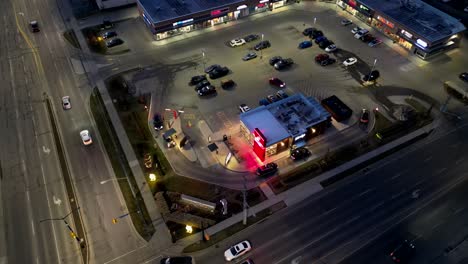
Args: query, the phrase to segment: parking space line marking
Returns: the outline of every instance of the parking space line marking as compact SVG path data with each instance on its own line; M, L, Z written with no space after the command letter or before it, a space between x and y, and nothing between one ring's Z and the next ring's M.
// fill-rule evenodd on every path
M370 188L360 193L359 196L362 196L372 191L374 188Z

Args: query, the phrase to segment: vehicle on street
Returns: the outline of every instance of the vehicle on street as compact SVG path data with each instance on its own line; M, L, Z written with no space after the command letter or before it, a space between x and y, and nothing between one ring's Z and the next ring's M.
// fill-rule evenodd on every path
M460 79L466 82L468 82L468 72L462 72L464 73L460 73L459 76Z
M326 53L327 52L333 52L337 50L337 49L336 45L332 44L328 46L325 48Z
M322 41L326 41L328 39L324 36L320 36L316 38L315 39L315 43L318 44L322 42Z
M247 259L242 262L239 264L254 264L253 260L251 259Z
M283 99L289 97L285 91L283 90L279 90L276 94L276 95L279 99Z
M62 98L62 106L64 110L68 110L71 109L71 105L70 98L69 96L65 96L63 97Z
M193 264L193 260L192 257L188 256L178 256L176 257L167 257L163 258L160 260L160 264Z
M243 255L252 249L252 247L249 241L245 240L233 246L226 250L224 254L226 261L231 261Z
M359 31L363 29L359 27L356 27L352 29L351 32L351 33L355 34L359 32Z
M277 172L278 171L278 167L276 163L268 163L266 164L261 166L256 169L256 175L259 176L264 176L271 175Z
M286 58L288 59L282 59L275 63L274 66L276 70L282 70L291 66L295 62L290 58Z
M252 34L245 36L244 39L246 42L250 42L258 39L260 36L256 34Z
M246 42L244 39L240 38L238 38L231 40L229 43L229 45L232 47L236 47L241 46L247 43Z
M355 38L359 39L363 36L370 33L369 32L367 29L361 29L361 30L357 32L354 36Z
M370 74L366 75L363 77L363 81L374 81L380 77L380 74L378 70L373 70Z
M360 122L360 123L365 124L367 124L369 121L369 111L366 109L362 109L361 113Z
M396 263L408 263L409 259L410 259L414 252L415 248L414 244L413 244L407 240L404 240L401 244L396 247L390 254L391 259Z
M89 145L93 143L92 139L88 130L82 130L80 133L80 135L82 142L84 145Z
M283 81L278 78L274 77L273 77L269 79L269 84L275 86L279 87L280 88L284 88L286 85Z
M368 43L375 40L376 38L371 35L371 34L367 34L363 36L359 38L359 39L365 43Z
M320 54L316 55L315 60L318 63L320 63L325 60L329 58L329 55L324 53L325 54Z
M346 26L352 24L352 21L348 19L342 19L341 21L341 25Z
M336 62L336 59L332 58L327 58L329 59L324 60L319 64L322 66L327 66L332 64Z
M309 157L311 154L311 153L308 149L301 147L300 147L292 150L290 156L291 159L296 161L297 160L305 159Z
M155 113L153 116L153 125L154 129L158 131L163 129L164 125L162 116L158 113Z
M305 40L307 41L303 41L299 43L298 47L299 49L303 49L307 48L312 47L312 42L310 41Z
M344 67L345 66L350 66L355 64L356 62L357 64L357 58L353 57L351 57L347 59L343 62Z
M203 80L200 82L196 84L194 89L197 91L206 86L211 85L210 80L209 82L206 78L205 80Z
M121 45L125 42L121 39L119 38L115 38L113 39L112 39L106 42L106 46L109 48L114 47L120 45Z
M280 56L275 56L271 58L270 58L269 63L271 66L275 66L273 65L275 64L283 58Z
M267 40L263 40L265 41L262 41L255 45L254 49L257 51L265 49L271 47L271 43Z
M208 80L207 79L205 75L196 75L198 76L193 76L190 81L189 84L190 85L195 85L204 80Z
M221 68L221 65L217 64L212 64L214 65L211 65L205 68L204 72L206 73L210 73L215 70Z
M113 37L116 37L117 35L118 34L114 31L106 31L108 32L104 32L102 35L102 38L105 39L109 39Z
M305 36L309 36L315 31L317 31L317 29L312 27L311 28L307 28L303 30L302 34Z
M224 89L228 89L232 88L237 84L231 79L227 80L222 80L221 83L221 87Z
M103 20L103 22L100 26L101 31L102 30L109 29L114 27L114 24L109 20Z
M252 51L248 53L242 58L243 61L247 61L252 59L257 58L257 54L253 51Z
M368 45L370 47L374 47L382 43L382 40L381 40L377 38L375 38L375 39L369 42Z
M30 28L33 33L40 32L40 30L38 22L39 21L33 20L29 22Z
M240 109L241 113L244 113L250 111L250 107L248 105L244 104L240 104L239 107L239 111Z
M324 36L323 32L319 30L316 30L315 32L314 30L310 36L311 39L316 39L318 37Z
M218 68L210 72L209 75L210 78L213 79L219 78L227 75L229 72L230 71L229 68L225 67L221 67L223 68Z
M271 103L273 103L279 100L277 97L271 94L267 96L266 99Z
M201 96L205 96L213 94L216 94L216 89L213 85L209 85L204 87L199 90L198 91L198 95Z

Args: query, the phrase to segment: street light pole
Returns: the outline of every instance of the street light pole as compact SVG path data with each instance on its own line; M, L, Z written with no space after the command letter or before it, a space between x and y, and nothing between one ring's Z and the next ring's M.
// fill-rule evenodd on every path
M205 63L206 65L205 58L205 52L202 48L202 59L203 67L202 71L204 72L204 71L206 67Z
M373 65L369 74L369 76L367 81L369 81L371 74L373 71L377 62L377 59L375 59Z
M263 57L263 48L259 51L261 52L260 59L264 58ZM261 37L263 43L264 38L264 34L262 32Z

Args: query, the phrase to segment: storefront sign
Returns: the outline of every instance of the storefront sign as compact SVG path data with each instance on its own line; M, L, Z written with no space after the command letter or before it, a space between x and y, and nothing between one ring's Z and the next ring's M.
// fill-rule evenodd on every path
M386 25L391 28L394 28L394 24L386 19L380 16L377 16L377 20L378 20Z
M258 158L262 161L266 160L265 159L265 155L266 149L265 147L266 143L266 139L265 137L258 128L255 128L253 132L254 140L253 145L253 149Z
M355 0L349 0L348 3L348 5L354 8L356 8L357 4Z
M229 7L225 8L217 10L211 11L211 17L217 17L222 15L228 12L229 12Z
M416 43L422 47L426 48L427 47L427 43L424 41L420 39L417 39Z
M410 39L414 36L413 35L406 31L405 30L401 30L401 34Z
M173 27L176 27L189 24L193 23L194 19L192 17L191 19L187 19L182 21L180 21L173 23Z
M364 11L368 12L371 10L369 8L361 4L360 3L359 8Z
M242 5L238 7L237 6L237 10L240 10L248 8L247 7L247 5Z
M264 3L260 3L255 6L258 8L265 8L266 6L266 4Z
M298 136L294 138L294 141L297 141L302 139L306 136L305 132L304 134Z
M262 0L258 3L268 3L270 1L268 0Z

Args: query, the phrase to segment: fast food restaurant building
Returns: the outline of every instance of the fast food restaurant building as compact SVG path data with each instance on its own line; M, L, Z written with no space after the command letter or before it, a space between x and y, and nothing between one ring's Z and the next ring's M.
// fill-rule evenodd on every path
M305 145L308 140L323 133L328 126L329 128L331 121L331 115L314 97L306 97L301 94L296 94L265 106L260 106L240 115L241 124L240 129L242 136L249 142L258 158L263 162L266 158L295 147L300 147Z
M156 41L199 29L212 27L218 24L224 23L254 14L282 7L287 4L295 3L296 0L199 0L137 0L137 5L140 15L148 28L155 36Z

